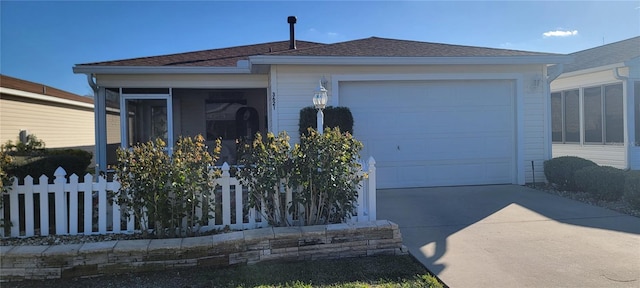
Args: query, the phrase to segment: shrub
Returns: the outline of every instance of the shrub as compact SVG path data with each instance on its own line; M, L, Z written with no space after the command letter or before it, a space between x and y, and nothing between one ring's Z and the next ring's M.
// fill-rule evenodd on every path
M597 166L597 164L589 160L573 156L563 156L544 161L544 173L547 179L550 183L558 185L559 189L570 191L575 191L579 190L576 184L575 178L574 176L575 172L583 168L591 166Z
M357 173L361 167L357 160L363 145L348 133L341 133L339 128L334 129L329 128L321 135L311 128L307 134L301 136L300 144L295 146L293 151L294 175L294 182L300 187L300 191L294 195L292 208L300 206L304 207L303 221L305 225L313 225L344 222L354 214L357 202L357 188L363 177Z
M263 138L258 132L252 143L246 143L240 146L240 153L239 164L245 167L238 171L241 182L249 188L249 206L255 208L263 213L262 216L271 226L288 226L292 225L287 218L287 205L286 200L281 194L281 189L292 191L292 187L289 180L292 174L292 164L289 137L286 132L282 132L277 136L270 132Z
M181 236L192 235L198 232L198 227L213 214L213 201L209 201L209 193L213 188L213 179L217 174L209 172L208 168L217 160L220 150L220 140L216 141L216 145L213 156L207 152L204 139L200 134L194 139L180 137L174 148L172 158L167 153L166 143L159 139L137 145L130 149L118 149L117 153L118 159L116 170L116 176L122 187L115 194L116 201L126 212L128 216L134 215L143 233L147 234L153 222L153 234L158 237L168 236L172 237L177 234ZM199 208L203 209L204 218L200 218L194 213Z
M348 107L337 107L329 106L323 110L324 116L324 128L339 128L341 131L353 134L353 124L354 122L352 114ZM317 129L317 110L313 107L309 106L302 109L301 108L299 120L299 135L307 134L309 128Z
M623 194L625 178L625 171L617 168L605 166L588 166L575 172L575 180L578 188L583 191L591 194L595 198L599 200L614 201L619 199Z
M13 178L8 174L7 170L11 164L12 159L7 153L6 147L4 145L0 145L0 210L4 209L3 208L4 202L4 193L8 192L11 189ZM4 229L6 227L10 227L10 222L4 220L4 215L0 215L0 229ZM6 233L9 231L3 231Z
M15 160L8 170L9 174L18 178L21 179L29 175L37 180L42 175L46 175L51 180L53 179L55 170L59 167L62 167L66 171L68 176L74 174L75 174L81 177L87 173L87 168L90 164L92 155L88 152L80 150L70 150L56 151L50 155L48 150L45 155L37 156L15 156ZM72 154L66 154L66 152L70 152Z
M39 154L39 152L44 152L45 146L45 142L39 139L35 135L31 134L26 136L26 142L17 141L14 145L11 140L7 141L4 146L7 151L10 151L10 154L15 155L32 155Z
M624 188L624 197L627 202L637 209L640 209L640 171L630 171L626 173Z
M250 188L250 207L265 211L263 216L274 226L285 226L294 225L287 220L288 213L295 215L302 225L311 225L343 222L354 214L357 202L357 188L363 177L359 173L360 165L357 161L362 144L347 133L341 133L339 129L328 128L322 136L312 129L301 136L300 143L290 150L289 137L283 132L276 137L269 133L264 141L258 134L253 143L244 145L241 151L240 163L245 166L239 172L242 183ZM287 203L283 192L292 192L292 201Z

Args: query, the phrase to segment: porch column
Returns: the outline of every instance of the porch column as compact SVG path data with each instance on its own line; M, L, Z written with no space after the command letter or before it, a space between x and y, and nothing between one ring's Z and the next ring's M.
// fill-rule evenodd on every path
M107 166L106 153L106 144L107 140L106 133L106 91L104 87L99 87L95 96L94 97L94 107L95 129L95 153L94 157L96 162L95 175L100 175L101 172L106 173Z

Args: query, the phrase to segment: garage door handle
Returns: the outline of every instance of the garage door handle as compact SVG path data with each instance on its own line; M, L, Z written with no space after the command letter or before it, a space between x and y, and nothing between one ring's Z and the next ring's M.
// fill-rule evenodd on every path
M397 149L399 152L400 150L400 148L398 144Z

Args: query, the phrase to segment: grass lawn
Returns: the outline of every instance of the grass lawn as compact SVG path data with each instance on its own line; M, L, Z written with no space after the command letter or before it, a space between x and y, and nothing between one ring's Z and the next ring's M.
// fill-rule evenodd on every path
M423 266L410 256L388 256L293 262L265 262L252 265L243 265L221 269L201 267L153 272L106 276L80 279L64 279L41 281L30 281L6 283L2 283L2 287L46 287L50 288L61 287L211 287L288 287L296 288L317 287L329 287L334 288L347 287L351 288L378 287L444 287Z

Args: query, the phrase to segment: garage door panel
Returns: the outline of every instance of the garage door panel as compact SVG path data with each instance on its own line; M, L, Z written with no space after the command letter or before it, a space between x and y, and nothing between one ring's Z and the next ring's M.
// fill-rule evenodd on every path
M340 82L340 105L349 107L354 117L354 136L366 145L361 154L366 158L373 155L377 163L377 180L379 188L456 185L515 183L515 95L512 81L483 80L479 81L387 81L365 82Z

